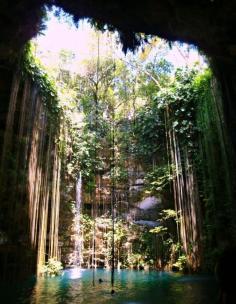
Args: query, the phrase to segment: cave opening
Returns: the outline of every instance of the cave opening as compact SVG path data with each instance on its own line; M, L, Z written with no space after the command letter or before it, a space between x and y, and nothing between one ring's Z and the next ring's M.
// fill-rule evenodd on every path
M216 286L212 277L188 276L179 273L212 272L221 253L231 242L235 242L235 211L233 207L234 191L233 187L234 147L225 122L225 110L222 103L222 89L210 69L195 49L178 43L172 43L172 49L163 41L155 37L148 37L149 43L143 44L136 54L128 52L125 56L116 42L117 34L93 30L85 21L80 38L71 38L68 31L67 45L59 50L47 50L40 45L40 37L28 44L21 56L20 63L15 72L10 91L9 105L1 111L6 115L2 130L1 179L1 263L4 275L14 277L18 271L47 275L46 279L38 279L35 289L40 290L33 299L44 302L55 294L64 278L73 285L82 297L86 292L91 300L97 294L109 304L111 300L119 303L124 300L148 301L153 304L168 283L174 291L167 290L162 296L165 303L176 303L176 297L189 304L193 294L202 303L216 300ZM77 51L67 46L77 41L83 41L86 30L94 37L90 42L91 55L87 55L83 48ZM67 290L58 301L71 302L79 300ZM119 296L108 299L108 292L101 295L102 291L109 290L110 283ZM68 268L62 278L48 278L61 272L61 263ZM52 285L52 293L45 292L45 282ZM136 284L147 287L143 294L138 292ZM126 298L123 293L130 282L131 286ZM60 32L60 41L67 39L58 28L56 33ZM71 27L75 30L69 16L64 14ZM91 284L95 289L88 293L87 287ZM51 45L55 46L52 32L51 41ZM174 55L178 62L170 62ZM162 287L156 291L156 282ZM199 63L192 64L197 56ZM181 284L181 293L176 292ZM148 281L148 288L142 280ZM122 277L128 278L123 284ZM187 282L187 287L180 282ZM188 293L188 288L195 292Z

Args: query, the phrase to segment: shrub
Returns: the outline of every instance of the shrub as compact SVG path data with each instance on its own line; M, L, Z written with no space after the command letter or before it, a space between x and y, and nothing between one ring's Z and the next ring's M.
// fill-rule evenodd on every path
M42 272L44 274L48 276L56 276L61 274L63 267L61 262L54 259L55 258L50 258L45 264L43 267Z

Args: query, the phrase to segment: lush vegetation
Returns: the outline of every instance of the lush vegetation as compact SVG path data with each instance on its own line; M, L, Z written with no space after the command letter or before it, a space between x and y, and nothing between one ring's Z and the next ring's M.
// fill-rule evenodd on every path
M223 249L217 239L220 235L222 240L226 228L222 220L227 221L233 237L235 230L231 211L232 199L231 177L229 167L230 144L225 135L220 96L210 71L198 65L176 69L162 57L157 55L150 60L146 54L131 56L124 58L115 58L109 54L99 56L99 42L96 46L98 55L83 62L83 69L73 72L68 68L75 57L73 53L62 49L58 66L47 69L54 78L55 86L59 100L54 112L60 109L61 132L58 141L63 161L62 166L62 186L61 197L62 201L60 223L60 239L64 245L62 249L62 257L65 264L69 264L77 232L75 225L71 220L78 211L75 202L75 184L81 172L83 182L80 227L80 235L82 247L81 265L88 267L111 267L111 261L115 259L115 267L128 267L141 269L148 267L186 271L192 270L196 271L203 268L212 269L219 253ZM46 77L38 78L42 73L34 70L34 63L31 59L24 64L46 95L55 96L55 89L51 88ZM158 201L150 213L142 211L138 205L153 197ZM222 174L217 178L220 162L224 163ZM158 41L150 46L155 48ZM219 192L222 185L225 191Z
M61 262L56 260L52 258L50 258L45 264L42 268L41 270L41 274L43 274L47 276L56 276L61 274L63 268Z
M210 70L198 64L177 69L165 59L164 53L168 53L167 45L159 39L151 39L137 54L117 55L116 38L107 34L93 31L92 57L77 62L78 56L68 49L60 50L56 64L45 67L37 56L37 43L27 44L13 80L9 109L4 104L2 121L5 129L2 139L0 178L0 236L3 247L3 256L1 264L5 270L10 266L18 270L30 260L27 271L32 272L36 262L38 272L48 275L60 275L62 266L71 266L144 269L148 268L186 271L213 270L217 259L226 246L236 243L235 205L233 200L236 182L234 157L225 124L220 90ZM105 36L107 52L102 51ZM77 185L82 176L82 183L79 191ZM55 56L49 51L46 56Z
M39 91L41 95L43 101L47 109L48 115L55 121L59 116L60 108L58 104L57 88L55 83L52 77L50 78L49 74L45 70L42 65L39 59L34 55L35 51L35 45L32 43L28 43L25 47L22 57L20 61L20 70L24 78L29 78L35 85Z

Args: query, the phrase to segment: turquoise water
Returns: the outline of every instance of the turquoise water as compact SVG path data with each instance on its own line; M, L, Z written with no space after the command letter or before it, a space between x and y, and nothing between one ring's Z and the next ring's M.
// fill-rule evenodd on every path
M62 277L44 278L40 278L35 282L9 287L1 288L1 292L3 301L2 304L14 303L47 304L55 304L59 303L74 304L102 304L104 303L111 304L115 303L126 304L212 304L217 302L217 288L216 283L212 277L197 275L184 275L173 273L149 271L151 272L141 271L122 270L115 272L115 284L114 286L115 294L111 296L110 272L105 270L75 270L71 269L65 271ZM99 284L99 277L104 281Z

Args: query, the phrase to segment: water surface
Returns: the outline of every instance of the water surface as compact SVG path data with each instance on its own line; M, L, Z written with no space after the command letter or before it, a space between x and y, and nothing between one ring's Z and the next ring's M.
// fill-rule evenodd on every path
M35 284L31 284L7 287L1 288L2 299L4 299L3 304L13 303L48 304L101 304L118 304L195 304L212 304L217 302L217 286L213 277L201 275L184 275L173 273L150 271L139 271L123 270L115 272L115 284L114 286L115 294L111 296L110 272L105 270L81 270L72 269L64 271L63 276L50 278L39 278ZM103 280L99 284L99 279Z

